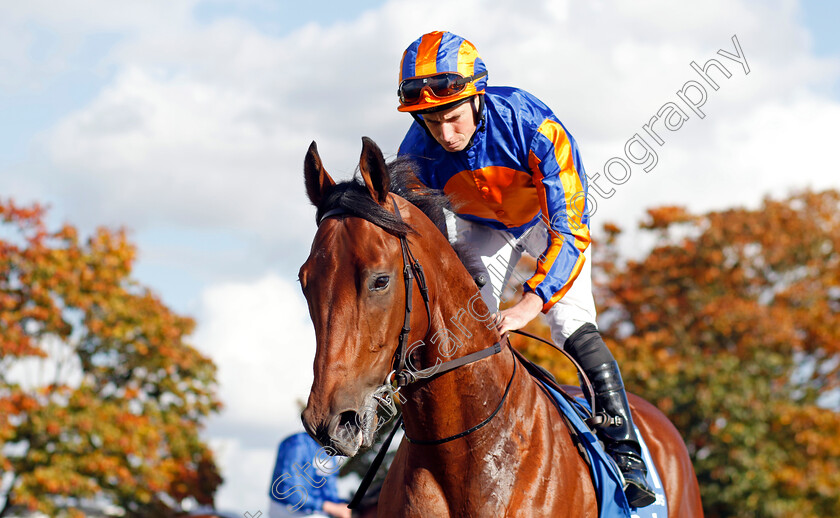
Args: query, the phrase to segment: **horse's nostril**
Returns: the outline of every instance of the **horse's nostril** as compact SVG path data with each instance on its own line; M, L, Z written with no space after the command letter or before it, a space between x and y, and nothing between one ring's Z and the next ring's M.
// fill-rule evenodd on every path
M338 425L340 429L354 428L359 426L359 421L358 412L351 410L342 412L339 416L339 421Z
M348 410L333 416L331 420L330 433L332 444L338 452L345 456L352 457L358 452L364 441L358 413L354 410Z
M307 433L323 446L325 446L329 444L330 439L328 431L328 427L326 423L319 423L313 424L311 419L307 418L306 412L305 410L301 417L302 424Z

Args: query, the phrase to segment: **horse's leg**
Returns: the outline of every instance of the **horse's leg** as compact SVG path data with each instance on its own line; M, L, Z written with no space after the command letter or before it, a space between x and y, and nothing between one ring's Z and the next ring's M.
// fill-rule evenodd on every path
M702 518L703 512L697 480L693 467L682 437L667 417L651 404L638 396L629 394L632 412L640 417L636 423L647 444L662 481L668 502L669 518Z

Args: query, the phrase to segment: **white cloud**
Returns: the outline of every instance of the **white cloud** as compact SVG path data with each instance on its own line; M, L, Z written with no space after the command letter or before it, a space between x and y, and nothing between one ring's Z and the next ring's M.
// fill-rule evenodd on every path
M225 480L215 500L218 508L244 513L260 510L267 514L268 491L277 445L288 434L301 431L299 402L306 402L312 381L315 344L314 333L300 290L293 283L270 273L252 283L230 283L208 287L202 294L198 328L193 341L202 352L210 356L218 367L217 378L224 407L220 415L213 418L206 433Z
M213 358L218 368L217 378L220 386L220 395L225 405L222 418L229 423L244 427L266 426L289 429L291 423L300 423L298 401L305 401L312 383L315 346L314 334L302 296L296 285L271 273L254 283L234 283L212 286L204 290L194 343L206 354Z
M83 372L80 359L75 354L75 348L71 346L54 336L47 336L36 343L37 347L46 355L42 358L36 357L25 357L10 363L3 373L5 382L19 384L23 390L34 392L41 388L55 384L77 387L81 384Z
M276 228L278 221L287 221L306 209L303 196L290 197L286 193L302 190L302 171L295 176L284 172L284 153L292 153L290 142L298 142L297 151L308 145L289 127L261 128L251 115L260 113L266 101L220 86L203 83L184 77L170 77L134 67L125 70L89 107L59 124L54 130L50 148L52 158L70 173L61 180L63 190L73 194L80 207L97 205L96 217L129 222L136 228L170 221L198 228L209 228L229 225L240 228Z
M328 169L341 179L351 175L357 161L360 135L367 134L379 141L386 153L394 153L409 120L395 111L394 85L401 52L417 35L434 28L448 28L475 41L490 67L492 84L517 84L536 93L552 106L586 149L628 138L689 79L697 79L688 63L717 58L735 75L717 92L710 92L709 109L717 109L712 122L703 121L703 134L714 135L717 126L749 118L752 111L773 99L783 102L802 90L823 88L837 77L838 63L810 56L805 32L797 23L794 3L780 2L780 9L756 9L749 3L711 2L688 11L664 2L579 4L533 2L525 8L504 2L446 4L446 8L395 0L356 19L327 27L311 24L281 38L266 36L242 21L223 19L204 26L189 18L191 2L180 3L174 16L159 24L156 8L136 10L130 18L107 9L87 22L88 26L121 28L129 34L108 57L118 70L111 84L89 105L65 118L50 134L47 150L61 174L56 187L75 203L74 212L139 228L163 223L212 228L222 226L257 233L267 243L307 243L315 227L283 224L312 216L302 190L301 162L309 140L317 139ZM738 88L731 85L744 77L741 66L716 54L717 49L732 51L731 34L737 34L752 71ZM54 13L53 25L63 18Z
M744 120L729 125L716 128L715 140L732 175L737 179L732 187L745 189L753 194L746 196L742 193L731 192L725 201L729 204L743 202L748 197L752 201L766 193L778 197L788 195L792 188L840 189L840 168L835 154L836 136L840 134L840 103L824 98L804 94L790 103L767 103L759 107Z
M262 511L264 516L268 515L269 491L276 455L276 449L251 447L234 438L216 438L209 441L219 467L225 479L224 485L216 495L215 504L217 509L231 512L242 516L246 511L256 516L258 511Z
M613 141L593 150L590 157L598 157L587 165L588 174L603 173L596 183L604 189L612 188L616 192L608 200L597 195L596 232L605 220L616 222L626 229L634 227L647 208L662 205L683 205L696 212L719 210L740 205L756 208L764 196L783 197L795 190L807 188L819 189L840 188L832 139L840 130L840 103L830 99L814 96L804 96L790 104L767 103L744 115L743 119L718 125L713 119L718 113L711 113L704 119L692 118L676 133L663 132L664 146L657 146L641 129L637 129L658 155L658 164L646 174L640 165L632 164L631 177L625 184L615 185L604 178L604 164L609 158L615 156L626 160L623 141ZM716 99L710 99L709 106L713 107Z
M151 37L153 33L170 34L194 23L191 14L197 0L152 0L116 6L106 0L86 0L58 3L47 0L33 0L25 2L4 2L0 19L0 73L0 86L11 90L38 90L46 83L79 66L82 58L81 53L92 50L87 45L102 43L91 39L104 35L118 35L123 38L131 38L141 32ZM99 63L87 72L99 71Z

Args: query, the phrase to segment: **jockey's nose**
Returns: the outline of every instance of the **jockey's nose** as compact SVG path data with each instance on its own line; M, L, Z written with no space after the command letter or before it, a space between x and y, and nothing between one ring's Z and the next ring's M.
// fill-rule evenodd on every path
M444 121L440 126L441 136L444 141L449 142L454 133L454 128L453 130L452 125Z

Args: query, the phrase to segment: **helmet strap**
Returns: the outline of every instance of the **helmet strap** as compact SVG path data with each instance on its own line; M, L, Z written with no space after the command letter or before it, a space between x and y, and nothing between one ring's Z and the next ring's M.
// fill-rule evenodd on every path
M484 130L483 124L485 116L485 112L484 95L477 95L478 99L478 107L475 102L470 102L472 110L476 128L472 135L468 144L465 149L467 149L471 147L478 132Z
M477 129L481 124L484 119L485 111L485 102L484 98L486 94L484 95L477 95L478 99L478 107L475 106L475 103L471 103L473 112L474 119Z

